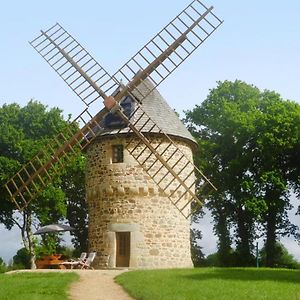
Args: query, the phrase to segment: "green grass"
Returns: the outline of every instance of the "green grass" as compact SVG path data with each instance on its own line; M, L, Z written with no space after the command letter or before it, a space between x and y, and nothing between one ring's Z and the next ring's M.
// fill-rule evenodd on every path
M261 299L276 300L300 300L300 270L272 269L238 268L199 268L195 269L154 270L140 271L134 271L121 274L115 280L123 286L132 297L139 300L184 300L205 299L212 300L216 299L221 300L249 299L257 300Z
M79 278L78 274L74 273L35 273L25 272L27 273L4 274L0 274L0 300L16 300L20 299L25 300L63 300L68 299L68 288L70 284L75 281Z

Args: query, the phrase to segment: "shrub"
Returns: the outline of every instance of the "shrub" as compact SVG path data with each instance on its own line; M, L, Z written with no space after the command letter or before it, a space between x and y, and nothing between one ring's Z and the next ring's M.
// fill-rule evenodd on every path
M292 254L288 253L288 250L280 243L276 243L275 252L275 262L274 267L279 268L296 269L300 269L300 263L296 260ZM264 246L260 251L260 265L265 267L266 257L265 247Z
M7 267L3 259L0 257L0 273L3 273L7 271Z
M13 258L13 268L16 269L30 269L31 265L30 260L30 255L27 249L26 248L22 248L18 250L16 254Z

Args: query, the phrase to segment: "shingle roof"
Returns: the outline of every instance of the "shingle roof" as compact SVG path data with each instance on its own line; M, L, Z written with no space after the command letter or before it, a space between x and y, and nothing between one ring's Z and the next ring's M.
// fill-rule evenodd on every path
M145 79L132 93L133 95L138 101L142 100L140 106L134 114L131 120L134 124L134 121L141 117L143 111L149 116L154 123L158 126L151 130L151 133L158 133L160 128L163 132L171 136L182 138L195 145L196 141L181 121L175 112L167 103L160 93L154 87L152 83L149 79ZM114 134L117 130L109 129L105 125L102 131L98 132L98 136L102 136L110 134ZM139 129L143 126L148 117L143 115L142 117L135 126ZM142 130L143 133L148 133L152 127L153 123L149 122ZM124 133L128 132L128 129L124 128L124 129L119 132Z

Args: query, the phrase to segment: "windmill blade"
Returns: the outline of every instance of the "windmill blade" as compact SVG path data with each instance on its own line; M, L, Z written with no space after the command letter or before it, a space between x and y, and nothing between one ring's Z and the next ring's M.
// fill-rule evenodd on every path
M188 57L223 23L212 11L213 7L208 8L199 1L195 0L176 17L121 68L113 77L121 81L123 85L121 91L113 98L119 103L123 97L128 95L142 103L144 99ZM129 126L128 133L133 133L139 140L138 144L130 150L130 143L126 147L129 152L144 169L145 171L168 197L171 201L187 219L193 212L188 210L189 204L194 201L201 205L201 201L198 197L204 198L216 188L209 180L177 146L172 140L138 104L137 108L128 121L121 111L116 111ZM143 132L148 127L147 134L156 133L162 134L168 142L166 148L157 152L159 145L153 145ZM169 161L179 154L178 161L170 166ZM133 120L135 113L141 116L137 118L140 124ZM150 168L146 167L149 161L154 161ZM152 84L144 84L145 79L149 79ZM141 160L146 152L148 159ZM176 170L177 164L182 165L180 169ZM196 172L198 180L192 178ZM166 190L174 189L169 194ZM181 196L174 198L175 193ZM161 165L157 171L157 165ZM190 170L187 177L187 170Z
M169 199L186 219L193 213L189 206L193 201L200 206L204 205L202 199L206 198L211 191L217 189L193 163L191 158L178 147L167 134L164 134L162 130L154 123L146 115L142 114L144 120L138 125L130 126L130 132L136 135L124 146L128 151L160 189L160 193L168 197ZM158 133L163 137L161 143L154 142L145 135L141 130L147 126L152 127L147 134ZM200 180L196 186L196 175Z
M160 188L160 192L167 196L184 217L188 218L193 212L189 208L189 203L194 202L201 206L205 198L213 191L217 190L210 180L195 166L190 156L176 145L170 136L163 131L159 126L157 121L150 117L139 103L140 101L135 101L135 108L128 119L121 111L117 111L118 114L127 125L128 127L113 131L113 136L117 138L125 133L132 136L124 146L127 150L155 183ZM139 88L133 91L137 100L141 91L145 94L153 86L145 81L139 85ZM162 141L160 144L153 136L160 136Z
M193 163L191 158L187 156L157 124L149 116L142 108L137 101L136 106L129 119L121 110L117 110L116 112L128 127L117 130L113 136L114 138L118 138L118 134L134 134L134 138L128 141L125 147L129 152L158 186L163 194L164 192L170 200L187 219L193 211L188 210L188 205L193 201L201 205L203 203L198 199L208 194L207 190L217 190L214 186ZM105 116L110 112L106 109L103 109L93 117L87 107L63 132L58 135L50 142L30 161L7 182L5 186L18 209L21 210L48 185L56 174L58 174L65 164L77 156L86 146L92 142L99 132L105 130L103 121ZM164 136L165 142L163 147L153 144L152 140L147 138L144 132L148 134L160 134L160 136ZM78 123L86 124L80 129L76 131ZM198 174L199 182L196 186L195 173ZM175 164L172 159L176 156ZM195 187L199 187L196 192ZM144 154L147 154L144 160Z
M11 199L19 210L21 210L29 204L31 200L37 196L61 170L65 165L67 163L78 156L81 150L83 150L88 144L92 142L96 135L95 131L100 129L103 117L109 112L105 109L102 110L93 117L87 107L76 119L59 134L55 138L48 142L46 146L34 157L17 172L5 185ZM78 129L78 124L83 122L84 126L80 129Z
M211 192L217 190L210 180L195 166L192 160L183 150L179 148L177 144L143 111L138 108L136 111L137 117L135 121L130 128L129 133L134 133L135 135L125 146L128 151L156 184L160 188L160 192L166 195L179 211L187 218L194 212L189 209L189 204L194 202L198 205L203 206L203 201ZM157 143L156 139L146 137L153 134L162 136L161 143ZM146 134L142 132L146 130Z
M121 110L115 111L128 127L117 130L112 137L117 138L119 134L134 134L133 138L129 140L125 147L129 152L158 186L162 193L166 194L169 199L186 218L193 212L185 208L193 201L201 205L202 203L198 196L203 197L208 194L207 190L217 190L214 186L193 163L191 158L187 156L157 124L149 116L142 108L137 101L136 106L129 119ZM30 161L19 170L5 185L6 188L11 198L20 211L29 204L31 200L39 194L60 171L66 164L74 158L88 145L92 142L99 132L105 130L103 122L104 118L109 112L107 109L103 109L93 117L87 107L68 127L51 141ZM145 134L159 134L164 137L165 141L164 146L156 145L151 140L147 138ZM85 124L81 129L77 130L78 123L83 123ZM195 173L198 175L199 183L196 185ZM171 160L176 156L177 157L175 163ZM195 193L196 186L198 188Z
M95 136L94 132L95 128L99 127L103 117L109 112L105 107L93 117L88 108L83 111L65 131L61 133L10 179L5 186L11 198L15 203L18 209L20 210L27 206L33 198L39 194L51 180L56 173L64 166L65 162L70 160L75 156L92 141ZM112 93L120 84L112 78L72 36L68 33L57 23L46 31L41 31L41 34L30 43L33 47L48 63L87 106L100 98L107 99L106 93ZM84 123L83 127L74 134L72 128L77 128L79 123Z
M183 62L186 58L212 34L222 22L212 12L212 7L207 9L200 1L195 0L173 20L112 77L93 59L81 45L58 24L44 32L30 43L78 96L87 106L101 97L106 101L108 93L116 104L121 101L127 95L133 96L141 101ZM143 112L142 108L138 106L145 121L144 125L137 128L137 124L132 122L120 109L119 105L114 105L103 109L94 118L87 109L75 120L75 124L79 119L84 122L85 126L74 134L70 127L67 132L58 136L54 141L54 146L47 147L17 173L6 185L7 190L19 209L25 206L46 186L53 176L64 164L64 159L70 159L91 142L95 136L97 127L101 129L103 117L111 110L119 115L129 128L128 133L137 136L144 147L142 151L149 151L149 157L153 156L156 163L162 164L163 179L156 177L157 173L152 173L152 167L145 169L148 174L158 185L165 194L170 185L176 188L168 196L181 213L188 217L190 212L185 213L189 203L194 200L199 201L194 191L195 179L190 186L186 183L191 181L190 176L194 176L192 171L187 178L182 176L184 169L175 170L175 165L171 165L167 162L180 151L168 136ZM169 142L168 151L159 152L156 146L154 147L143 133L143 128L152 122L158 133L163 134ZM145 94L139 87L147 77L155 84ZM185 158L184 166L194 168L192 162L183 154L178 163ZM120 75L123 83L118 94L112 94L119 84L116 77ZM177 202L172 200L173 194L183 188L183 193ZM140 156L134 147L131 152L141 166L144 162L139 161ZM202 173L200 179L208 186L215 188ZM180 200L187 196L188 200L180 207ZM83 118L84 113L88 115L87 119ZM164 157L164 153L168 153L169 157ZM166 185L166 178L170 178ZM172 153L169 149L174 149Z
M139 99L141 102L151 91L150 89L145 96L144 91L139 91L138 86L145 78L149 78L153 84L152 90L155 88L165 79L184 61L220 26L223 22L212 12L213 7L208 8L198 0L195 0L189 5L153 38L138 52L113 75L112 77L122 82L125 88L122 96L135 90L139 92Z
M57 23L46 31L41 31L40 35L30 42L32 46L46 61L86 105L89 105L100 98L105 98L107 94L111 94L117 87L120 84L110 76L103 67L98 64L95 60L61 25Z

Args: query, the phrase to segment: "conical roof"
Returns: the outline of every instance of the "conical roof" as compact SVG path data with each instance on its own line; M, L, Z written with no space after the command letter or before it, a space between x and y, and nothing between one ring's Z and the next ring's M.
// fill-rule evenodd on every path
M132 122L142 117L136 126L139 130L143 126L141 131L145 133L149 132L154 133L159 133L159 128L165 133L171 136L181 138L194 145L198 144L179 118L173 109L171 108L149 79L145 79L132 93L132 96L127 98L125 101L130 102L134 103L131 98L135 98L140 104L133 116ZM99 136L109 135L116 133L116 129L111 129L110 122L108 118L103 124L103 129L96 134ZM143 119L147 120L149 116L158 127L151 130L153 122L149 122L145 127L144 124ZM128 133L128 129L124 128L124 129L118 132ZM140 116L145 112L147 116Z

